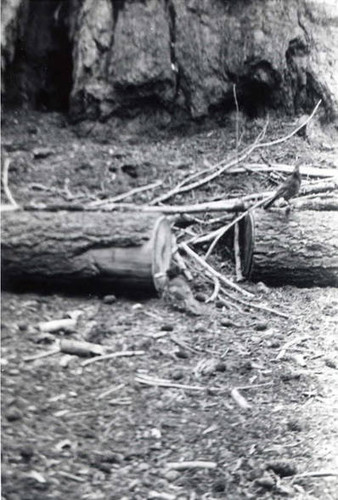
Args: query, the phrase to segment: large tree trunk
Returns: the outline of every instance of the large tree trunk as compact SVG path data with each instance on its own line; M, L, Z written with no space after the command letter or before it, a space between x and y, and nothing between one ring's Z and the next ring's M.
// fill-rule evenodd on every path
M308 112L321 97L327 118L338 118L338 56L337 10L335 3L321 0L278 0L222 2L218 0L136 0L132 1L90 0L46 0L42 2L25 0L4 0L3 31L2 43L9 93L15 85L18 99L24 91L25 99L36 106L57 107L62 108L67 102L65 88L69 95L72 118L105 118L146 113L165 124L173 117L198 118L233 107L233 82L237 83L236 90L240 109L254 115L269 107L280 108L288 112ZM28 11L25 20L19 22L22 11Z
M285 210L273 209L271 210L257 210L253 215L246 218L245 223L241 225L244 274L255 281L263 281L270 284L290 284L300 286L338 286L338 211L292 211L288 214Z
M2 271L4 287L13 284L27 285L38 283L54 288L59 284L78 289L83 286L119 289L161 291L166 284L166 272L169 268L171 257L171 234L170 227L164 216L156 214L71 212L32 212L16 211L3 213L2 256Z

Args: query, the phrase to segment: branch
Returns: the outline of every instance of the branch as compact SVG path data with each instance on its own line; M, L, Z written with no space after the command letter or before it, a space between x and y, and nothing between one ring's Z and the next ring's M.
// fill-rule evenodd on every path
M4 161L2 177L3 187L6 196L8 200L13 207L13 209L15 208L19 208L19 206L15 200L14 199L9 188L8 183L8 175L9 169L11 162L10 158L6 157Z
M225 277L211 266L185 243L181 243L179 246L191 257L196 261L204 268L207 270L208 274L212 276L217 278L227 286L248 297L253 297L254 295L240 287Z

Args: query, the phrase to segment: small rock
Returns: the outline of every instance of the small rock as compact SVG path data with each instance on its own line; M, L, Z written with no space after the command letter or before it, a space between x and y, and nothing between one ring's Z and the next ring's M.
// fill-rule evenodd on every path
M175 380L181 380L184 376L184 374L182 370L176 370L174 371L173 371L172 375L172 379Z
M224 307L224 303L222 301L218 300L215 302L215 304L216 308L221 309Z
M212 488L214 492L220 492L218 493L224 492L226 487L226 483L224 479L217 479L214 483Z
M176 351L176 357L180 358L181 359L185 359L189 358L189 356L188 352L182 349L178 349L180 350Z
M288 372L281 374L281 376L280 377L283 382L285 382L293 380L299 380L301 377L301 373L297 372Z
M179 471L172 469L168 470L166 470L163 475L163 476L166 480L171 482L176 480L181 475Z
M163 331L170 332L174 330L174 326L171 324L163 324L161 327L161 331Z
M275 484L275 480L270 476L263 476L263 477L256 479L255 482L256 485L261 487L267 490L270 490L274 488Z
M222 318L220 322L221 326L227 327L231 327L236 326L235 323L228 318Z
M215 371L221 372L225 372L227 369L226 363L225 363L222 361L218 361L215 366Z
M103 298L103 303L106 304L111 304L115 303L117 299L115 295L111 294L109 295L105 295Z
M261 322L257 322L254 326L254 329L257 331L263 331L267 329L268 327L268 322L264 321L259 321Z
M205 303L207 298L205 294L201 292L197 292L195 295L195 299L199 302Z
M25 331L27 330L29 325L25 322L22 322L18 323L18 329L21 331Z
M23 460L28 463L31 459L34 454L34 450L32 446L29 445L25 445L20 448L20 454Z
M329 367L329 368L336 369L337 369L337 364L334 360L330 358L326 358L325 361L325 365Z
M269 471L269 469L276 473L278 476L283 477L292 476L296 474L297 472L297 467L291 462L287 460L276 460L278 461L273 461L268 463L266 467Z
M262 282L258 282L256 286L257 291L259 292L266 293L267 293L271 290Z
M23 417L23 413L15 406L10 406L5 413L5 415L6 419L10 422L22 419Z
M290 431L299 432L303 430L302 425L297 421L292 419L287 422L287 427Z
M50 148L46 148L43 147L39 148L35 148L33 151L33 155L35 159L42 159L46 158L52 154L53 154L53 152Z
M272 348L279 348L281 346L281 342L278 340L271 340L273 341L268 341L267 343L267 347Z

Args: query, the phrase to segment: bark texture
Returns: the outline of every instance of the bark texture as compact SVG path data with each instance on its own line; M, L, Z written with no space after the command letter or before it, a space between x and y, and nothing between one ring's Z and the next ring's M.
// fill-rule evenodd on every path
M97 287L103 284L118 288L122 287L153 290L161 290L165 284L166 275L171 259L171 239L170 226L163 216L151 214L129 214L117 213L113 214L80 212L28 212L19 211L3 213L2 247L2 273L4 285L31 283L42 283L53 288L58 284L78 288L83 283Z
M43 40L50 38L45 50L54 53L45 80L45 92L51 93L53 85L60 85L65 75L55 73L54 62L63 57L71 59L73 65L70 98L70 113L74 119L106 119L113 116L133 116L140 113L159 112L167 121L178 116L196 119L215 113L224 113L234 108L233 87L235 83L240 107L252 116L269 107L293 113L308 112L319 98L323 99L326 118L334 121L338 116L338 13L335 2L328 0L241 0L234 2L215 0L81 0L36 2L27 0L4 0L3 34L2 44L6 61L13 61L15 51L19 46L23 60L42 62L42 55L36 60L35 48L43 49ZM32 100L37 80L32 73L32 63L23 68L14 67L15 76L25 80ZM24 34L18 32L19 6L29 11L29 17ZM72 43L57 50L54 46L60 34L59 41L67 39ZM12 69L7 64L6 73ZM33 36L36 44L30 44Z
M294 211L287 215L284 210L257 210L254 215L254 241L253 264L251 278L255 281L262 281L274 284L287 284L299 286L338 286L338 211L299 211Z

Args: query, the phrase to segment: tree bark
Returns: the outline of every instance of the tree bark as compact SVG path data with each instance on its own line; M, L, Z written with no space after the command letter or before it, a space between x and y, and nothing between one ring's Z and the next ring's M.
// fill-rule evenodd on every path
M77 289L82 286L107 290L117 289L161 291L166 284L166 272L169 268L171 257L171 233L169 223L162 214L79 212L34 212L17 211L3 213L2 264L3 286L15 285L28 286L38 283L51 288L60 285Z
M247 217L242 227L242 234L248 235L242 238L242 258L245 269L243 269L244 275L255 281L263 281L267 283L276 285L289 284L299 286L338 286L338 211L291 211L288 215L285 210L273 209L268 211L264 210L256 210L251 217Z

